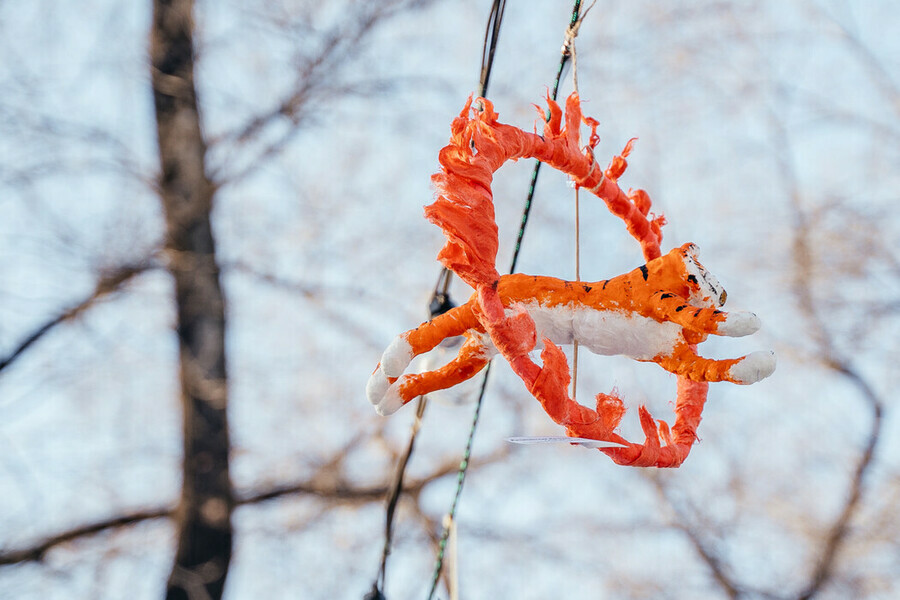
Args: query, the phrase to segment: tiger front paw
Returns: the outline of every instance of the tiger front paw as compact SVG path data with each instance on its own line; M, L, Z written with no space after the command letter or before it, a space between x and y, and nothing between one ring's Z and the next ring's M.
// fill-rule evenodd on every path
M761 326L761 321L754 313L741 311L742 312L729 312L724 321L719 323L716 332L719 335L734 337L740 337L752 334L759 330Z
M755 383L770 376L774 371L776 367L776 361L774 352L770 351L758 351L749 354L731 367L728 372L730 380L737 384L747 385Z

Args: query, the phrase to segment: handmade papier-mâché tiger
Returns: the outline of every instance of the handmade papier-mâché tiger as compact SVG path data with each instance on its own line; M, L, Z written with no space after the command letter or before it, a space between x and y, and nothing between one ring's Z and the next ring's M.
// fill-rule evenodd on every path
M696 259L697 248L689 243L662 257L660 247L664 217L650 213L651 201L646 191L620 189L618 179L625 171L633 139L605 170L595 160L597 120L582 116L579 97L575 92L567 98L565 115L558 104L547 97L548 113L539 108L543 129L541 136L500 122L490 100L470 98L451 126L451 141L439 153L441 171L432 176L438 198L424 209L426 218L441 228L447 240L437 259L476 291L464 305L394 339L367 384L367 396L380 414L391 414L415 396L456 384L481 370L495 352L500 353L553 420L565 428L566 436L608 442L621 447L596 447L619 465L677 467L684 461L696 441L710 380L749 384L771 375L776 363L771 352L755 352L739 359L711 360L698 356L696 346L710 334L741 337L759 329L759 321L752 313L726 313L718 310L725 300L724 290ZM575 185L601 199L640 245L646 264L633 272L605 281L587 283L524 275L500 276L496 269L498 238L491 187L493 173L507 161L531 157L569 175ZM565 355L559 345L576 341L598 354L623 354L641 361L652 361L678 375L674 426L655 420L643 405L638 409L645 442L631 443L616 432L626 406L615 393L597 393L595 410L570 399L568 389L571 376ZM425 373L405 374L411 358L436 346L443 338L466 335L457 357L444 367ZM588 145L582 148L579 131L583 122L591 128ZM532 359L532 350L542 346L539 363Z
M725 303L726 293L716 278L697 261L697 246L688 243L632 271L603 282L572 282L550 277L516 274L499 277L498 293L508 315L523 310L535 321L535 341L546 339L561 346L577 341L579 345L599 355L624 355L639 361L653 361L672 373L697 381L751 384L769 376L775 369L774 353L758 351L737 359L717 360L700 357L691 346L709 334L738 337L757 332L761 321L752 312L724 312L718 309ZM465 303L395 338L385 352L367 387L368 398L380 415L391 414L413 398L460 383L478 373L497 352L478 320L480 310L475 294ZM455 359L435 371L412 374L403 374L414 357L431 350L447 338L462 335L466 338Z

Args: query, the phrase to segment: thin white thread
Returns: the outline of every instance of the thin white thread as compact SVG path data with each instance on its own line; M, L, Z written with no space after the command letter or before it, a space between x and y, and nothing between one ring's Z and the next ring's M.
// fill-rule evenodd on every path
M605 173L596 161L595 158L592 163L591 168L588 174L585 179L590 179L595 167L600 169L600 179L596 185L588 190L595 194L599 194L600 189L606 178Z
M571 55L574 93L578 96L577 63L577 56L575 41L582 22L596 2L594 0L566 31L563 52L569 51ZM580 282L580 213L579 186L575 185L575 280ZM579 344L577 339L573 339L572 399L575 400L577 396L577 386L578 354ZM601 168L601 181L591 191L595 193L604 180L604 175ZM594 160L588 178L593 171L593 166L597 164ZM580 146L580 122L578 134Z
M591 192L595 194L599 194L601 186L602 186L606 179L605 172L601 169L601 178L595 186L590 189Z

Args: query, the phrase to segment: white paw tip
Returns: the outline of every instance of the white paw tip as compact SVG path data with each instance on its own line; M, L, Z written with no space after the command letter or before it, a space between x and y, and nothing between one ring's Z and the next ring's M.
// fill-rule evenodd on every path
M380 365L370 377L366 386L366 395L371 404L377 405L388 391L390 384Z
M771 351L758 351L747 355L744 359L734 365L730 369L730 374L733 380L737 383L747 385L757 382L768 377L775 371L776 365L775 353Z
M761 321L753 312L732 312L727 315L726 319L719 324L716 332L721 335L733 337L740 337L752 334L759 330L761 326Z
M413 358L413 352L411 346L404 336L397 336L384 352L381 361L381 367L384 373L389 377L400 377Z
M390 386L379 402L375 404L375 409L378 414L382 416L387 416L393 414L405 404L398 393L398 387L396 383Z

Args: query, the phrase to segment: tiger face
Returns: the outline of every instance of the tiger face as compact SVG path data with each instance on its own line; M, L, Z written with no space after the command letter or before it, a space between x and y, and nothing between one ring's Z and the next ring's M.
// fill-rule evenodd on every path
M705 268L698 260L699 247L691 242L682 246L684 264L687 274L686 279L689 285L690 293L688 300L692 306L701 307L713 306L717 308L723 306L727 298L727 293L716 277Z

